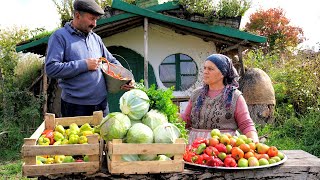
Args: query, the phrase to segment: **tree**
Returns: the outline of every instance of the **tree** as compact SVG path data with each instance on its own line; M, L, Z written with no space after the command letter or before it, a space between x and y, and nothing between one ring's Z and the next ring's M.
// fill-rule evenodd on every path
M265 11L261 9L254 13L250 17L250 21L245 25L245 29L250 32L263 36L267 36L267 40L266 53L276 49L280 51L280 52L284 52L290 50L290 48L294 48L305 40L303 30L299 27L289 25L290 21L286 16L282 8L272 8Z

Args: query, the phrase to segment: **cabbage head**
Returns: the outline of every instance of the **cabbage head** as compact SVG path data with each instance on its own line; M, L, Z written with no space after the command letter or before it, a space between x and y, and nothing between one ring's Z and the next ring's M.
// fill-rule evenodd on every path
M147 95L144 91L137 89L132 89L132 90L125 92L120 99L120 108L122 112L123 113L127 115L132 120L140 120L149 110L149 105L150 107L149 101L150 101Z
M157 143L174 143L176 139L180 137L180 130L174 125L170 123L166 123L161 125L160 125L154 129L154 142Z
M125 155L123 155L122 154L121 159L126 162L136 161L140 161L140 159L138 155L136 154L129 154Z
M138 155L141 161L151 161L156 159L157 158L157 154L140 154Z
M148 112L147 112L145 116L143 117L142 122L143 123L148 126L153 130L158 126L164 124L164 123L168 123L168 120L166 115L162 113L157 110L152 109Z
M147 126L142 123L136 123L128 130L126 142L129 143L153 143L153 132L150 127Z
M118 112L114 112L109 114L102 120L102 121L100 125L100 134L102 138L106 141L110 141L113 139L121 139L125 137L128 131L131 126L131 123L129 117L122 113Z

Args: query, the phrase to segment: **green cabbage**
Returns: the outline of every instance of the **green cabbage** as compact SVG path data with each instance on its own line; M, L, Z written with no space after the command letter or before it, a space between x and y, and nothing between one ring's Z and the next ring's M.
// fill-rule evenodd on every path
M138 155L136 154L129 154L125 155L123 155L122 154L121 159L126 162L136 161L140 161L140 159Z
M166 123L161 125L160 125L154 129L154 142L157 143L174 143L176 139L180 137L180 130L174 125L170 123Z
M156 159L157 158L157 154L140 154L138 155L141 161L151 161Z
M153 132L150 127L141 123L136 123L128 130L126 142L129 143L153 143Z
M109 114L102 120L102 121L100 125L100 134L102 138L106 141L110 141L113 139L121 139L125 137L131 125L130 119L125 114L118 112L114 112Z
M143 117L142 122L143 123L148 126L153 130L158 126L164 124L164 123L168 123L168 120L166 115L162 113L157 110L152 109L148 112L147 112L145 116Z
M161 161L165 161L172 160L170 158L165 155L158 155L156 159L156 160Z
M122 112L122 113L126 114L132 120L139 120L148 112L150 104L149 103L150 100L149 99L147 95L144 91L137 89L132 89L132 90L125 92L120 99L120 108Z

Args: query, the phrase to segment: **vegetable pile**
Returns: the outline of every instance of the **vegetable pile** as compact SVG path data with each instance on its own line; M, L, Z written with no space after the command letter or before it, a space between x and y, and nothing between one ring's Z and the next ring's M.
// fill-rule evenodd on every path
M99 136L100 138L99 131L99 130L94 127L93 127L88 123L86 123L79 127L76 123L71 123L68 128L63 127L65 126L60 125L56 125L54 130L48 129L44 130L41 135L37 141L37 145L46 146L50 145L54 145L81 144L88 144L88 140L87 137L88 135L92 135L94 134ZM89 161L89 159L87 155L83 156L77 156L57 155L46 155L42 156L38 156L36 157L38 165L45 164L61 163L78 162L85 162Z
M103 119L100 125L100 134L103 139L110 142L113 139L123 139L123 142L128 143L174 143L176 139L182 137L181 127L185 125L178 121L177 108L173 104L170 98L172 94L160 90L156 90L154 87L150 90L144 89L133 89L124 93L120 100L120 106L121 112L115 112L111 113ZM127 161L160 160L170 160L169 155L156 154L152 155L147 155L138 154L134 155L123 155L121 160ZM175 109L169 111L165 106L166 105ZM154 100L160 96L160 93L163 99ZM186 132L184 128L183 130L184 134ZM145 93L149 91L149 94Z
M278 150L275 146L269 146L265 144L261 143L253 143L252 139L248 138L244 135L232 136L228 133L222 135L218 129L214 129L210 132L212 137L208 139L200 137L196 138L192 144L187 146L184 154L183 159L188 162L201 165L205 165L215 167L245 167L264 166L275 163L280 161L284 158L284 154Z

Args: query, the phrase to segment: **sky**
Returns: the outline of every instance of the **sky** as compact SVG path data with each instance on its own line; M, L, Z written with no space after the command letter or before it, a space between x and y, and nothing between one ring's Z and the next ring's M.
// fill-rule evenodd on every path
M300 46L311 49L319 49L320 43L320 1L314 0L252 0L252 6L246 13L241 22L241 28L248 22L250 14L255 13L259 8L266 10L270 8L276 8L281 7L284 11L286 17L291 21L290 25L296 26L302 28L306 37L306 41ZM58 27L59 25L59 16L56 10L56 8L52 0L4 0L0 8L0 28L5 28L14 26L21 27L26 27L30 29L40 28L44 28L50 31Z

